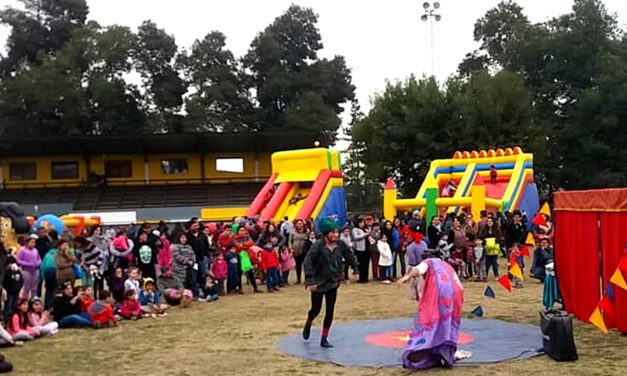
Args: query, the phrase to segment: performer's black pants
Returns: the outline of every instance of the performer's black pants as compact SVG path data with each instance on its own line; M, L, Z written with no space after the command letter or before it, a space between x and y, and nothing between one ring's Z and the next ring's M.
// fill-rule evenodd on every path
M323 328L328 330L331 326L333 320L334 314L334 309L336 301L337 295L337 287L324 292L315 292L311 293L311 308L308 314L308 318L307 320L308 324L311 324L321 311L323 298L327 299L326 300L326 311L323 324Z

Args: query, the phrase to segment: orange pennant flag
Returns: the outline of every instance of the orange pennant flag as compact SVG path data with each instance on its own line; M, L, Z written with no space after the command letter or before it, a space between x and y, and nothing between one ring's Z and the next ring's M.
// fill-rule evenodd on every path
M551 213L550 208L548 202L545 202L541 208L539 212L544 214L549 217L551 216Z
M497 281L506 289L510 292L512 292L512 288L507 274L502 276Z
M625 290L627 290L627 283L624 278L620 269L617 269L612 276L610 280L610 282Z
M530 245L534 247L536 247L536 244L535 239L532 233L530 232L529 232L526 239L525 244Z
M522 255L531 258L528 246L526 244L524 245L523 245L521 249L521 253Z
M509 270L509 273L521 280L524 280L523 274L521 269L519 265L516 263L514 263Z
M591 315L589 319L589 322L596 326L599 330L608 335L608 331L603 319L603 317L598 307L597 307Z

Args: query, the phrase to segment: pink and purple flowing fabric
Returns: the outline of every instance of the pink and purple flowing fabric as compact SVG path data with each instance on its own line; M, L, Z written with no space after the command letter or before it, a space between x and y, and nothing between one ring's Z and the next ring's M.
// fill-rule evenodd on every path
M404 368L419 369L425 369L437 366L451 367L455 362L455 356L460 330L463 299L463 289L460 282L455 277L455 272L449 264L437 259L428 259L423 262L428 264L422 296L418 304L418 312L415 318L409 341L402 355L403 364Z

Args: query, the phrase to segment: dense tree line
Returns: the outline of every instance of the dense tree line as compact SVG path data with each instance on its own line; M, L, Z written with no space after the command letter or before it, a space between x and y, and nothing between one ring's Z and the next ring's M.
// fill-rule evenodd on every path
M86 0L21 0L24 9L8 7L0 11L0 22L12 28L7 43L7 55L0 58L0 135L110 135L191 131L260 131L272 129L321 131L334 136L339 127L342 104L353 99L354 93L350 71L341 55L330 60L317 57L323 46L317 24L318 17L313 10L293 5L254 38L246 55L238 58L226 47L226 35L214 30L187 49L178 46L174 37L153 22L147 20L135 30L125 26L100 24L88 18L89 10Z
M431 78L417 79L412 77L402 82L389 83L383 92L375 96L371 109L366 115L356 114L351 131L353 142L349 155L353 162L362 164L366 171L364 175L381 184L387 176L395 177L402 191L408 195L415 194L428 169L430 159L451 157L455 150L473 150L520 145L524 150L535 154L536 179L546 193L559 189L576 189L623 186L627 183L627 41L626 33L619 27L615 16L609 13L600 0L575 0L572 12L541 23L531 23L520 6L512 1L503 1L475 23L474 37L481 47L468 55L460 64L458 74L441 85Z

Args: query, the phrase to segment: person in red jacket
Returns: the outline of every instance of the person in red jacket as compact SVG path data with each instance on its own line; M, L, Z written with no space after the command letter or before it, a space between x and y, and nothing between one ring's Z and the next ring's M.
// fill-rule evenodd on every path
M109 327L117 326L117 321L112 307L115 301L108 290L104 290L100 295L101 299L92 303L88 310L90 316L94 326L94 328L98 328Z
M261 253L261 267L265 274L266 278L266 283L268 292L279 291L278 287L279 283L279 275L278 270L280 265L277 253L269 240L264 247L263 251Z
M222 233L219 235L218 240L218 245L222 252L223 253L225 253L228 248L229 245L232 244L234 236L233 235L231 226L224 226L223 229Z

